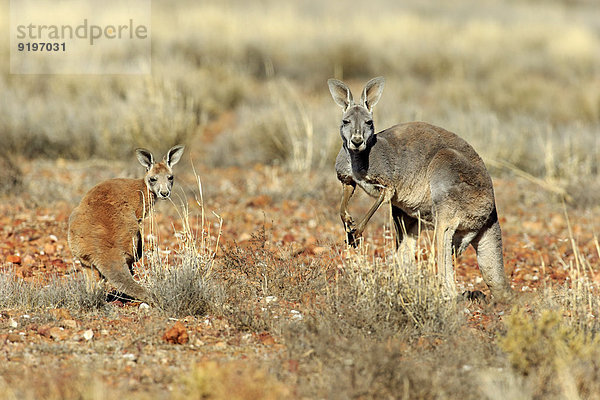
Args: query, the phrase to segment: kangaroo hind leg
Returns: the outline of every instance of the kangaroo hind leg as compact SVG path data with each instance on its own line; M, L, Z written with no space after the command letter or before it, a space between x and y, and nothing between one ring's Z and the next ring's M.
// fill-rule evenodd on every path
M134 280L130 270L131 263L126 261L125 257L120 257L113 260L110 264L98 268L102 275L115 287L117 291L124 293L126 295L139 300L150 303L152 299L150 293L138 283Z

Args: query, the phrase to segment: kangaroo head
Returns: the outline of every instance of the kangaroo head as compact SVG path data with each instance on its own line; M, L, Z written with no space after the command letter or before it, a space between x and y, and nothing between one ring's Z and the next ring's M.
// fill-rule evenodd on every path
M172 172L172 168L180 159L184 150L184 146L178 145L171 148L167 153L161 162L155 163L153 156L148 150L141 148L136 149L136 155L139 161L147 170L144 180L148 190L160 199L166 199L170 197L172 187L174 178Z
M329 89L334 100L343 110L342 122L340 127L340 131L343 141L344 147L353 152L360 152L366 149L375 133L373 121L373 108L380 98L382 93L385 81L383 77L378 77L370 80L363 89L359 103L355 103L351 92L347 85L341 81L334 79L329 79L328 82Z

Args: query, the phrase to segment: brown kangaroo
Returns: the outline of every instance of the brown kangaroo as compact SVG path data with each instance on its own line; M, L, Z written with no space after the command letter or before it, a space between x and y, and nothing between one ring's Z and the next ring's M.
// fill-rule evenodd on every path
M501 232L496 210L492 181L482 160L470 145L454 133L423 122L412 122L396 125L375 134L373 119L373 108L381 97L385 80L381 76L369 81L364 88L359 102L355 104L351 91L343 82L333 79L327 81L333 100L344 109L340 131L343 143L336 160L337 176L343 186L340 213L350 245L356 246L368 222L383 202L390 201L396 234L396 246L414 243L419 225L435 227L438 269L443 272L446 287L454 294L456 290L452 253L459 255L470 243L475 248L479 266L484 280L496 299L510 299L512 292L504 271ZM377 199L364 218L356 225L348 211L348 204L357 184L369 195Z
M161 162L154 163L153 155L146 149L136 149L137 158L147 171L143 179L110 179L95 186L86 194L79 205L73 211L69 219L68 242L73 255L79 259L84 266L94 269L120 292L148 303L154 303L149 293L132 278L132 264L142 256L142 239L139 228L143 218L147 217L156 199L166 199L170 196L174 178L171 168L180 160L185 146L178 145L171 148Z

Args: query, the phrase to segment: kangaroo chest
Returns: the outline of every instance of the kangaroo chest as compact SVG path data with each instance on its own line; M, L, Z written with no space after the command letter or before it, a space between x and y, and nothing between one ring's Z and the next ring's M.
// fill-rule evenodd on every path
M417 218L428 224L433 221L432 206L427 185L421 184L402 182L396 182L393 189L390 200L393 205L401 209L408 215L414 218ZM358 173L353 170L352 177L356 184L364 190L369 196L377 198L382 190L389 186L384 184L383 181L376 176L368 173Z

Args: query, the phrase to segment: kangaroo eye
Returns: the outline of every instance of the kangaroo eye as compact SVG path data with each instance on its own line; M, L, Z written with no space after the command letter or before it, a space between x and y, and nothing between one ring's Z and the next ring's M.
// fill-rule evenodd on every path
M170 175L166 178L171 182L172 182L174 178L172 175Z
M369 126L373 126L373 120L370 120L366 121L366 124Z
M351 124L350 123L350 121L345 119L343 121L342 119L342 124L345 125Z
M153 184L157 182L158 178L154 176L153 176L149 178L150 183L154 183Z

